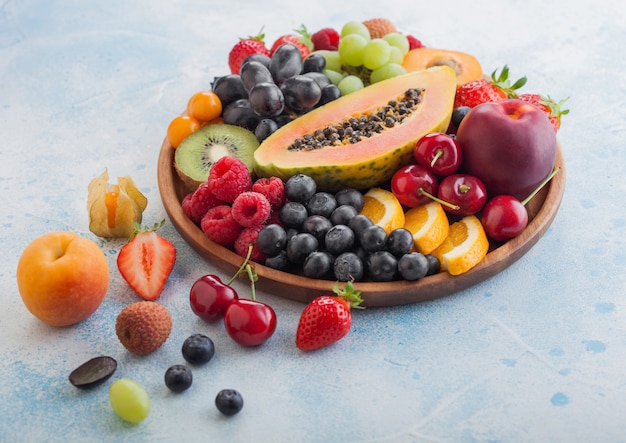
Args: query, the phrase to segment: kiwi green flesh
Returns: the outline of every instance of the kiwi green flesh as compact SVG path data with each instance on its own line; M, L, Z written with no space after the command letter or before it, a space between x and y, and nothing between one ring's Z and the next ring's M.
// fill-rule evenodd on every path
M207 181L210 169L215 162L226 155L241 159L246 165L251 173L254 169L254 152L259 145L259 141L251 131L238 126L226 124L213 124L202 128L185 138L175 151L174 161L176 170L181 180L192 190L196 189L200 183Z

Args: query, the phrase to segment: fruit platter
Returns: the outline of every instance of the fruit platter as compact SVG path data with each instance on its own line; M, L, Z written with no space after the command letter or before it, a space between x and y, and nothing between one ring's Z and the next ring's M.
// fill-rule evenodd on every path
M518 260L538 242L556 217L565 187L566 172L562 150L556 136L564 110L550 97L520 91L527 79L510 82L508 66L487 76L476 57L458 51L429 48L382 18L345 24L339 32L328 27L311 34L304 28L295 33L283 35L268 47L260 36L240 40L229 53L230 74L214 78L210 89L191 96L186 111L172 120L158 157L158 184L165 210L180 235L200 256L228 273L239 270L250 246L257 287L272 294L306 303L329 291L335 281L349 282L360 290L364 307L389 306L422 302L457 293L499 273ZM369 224L357 229L355 219L367 218Z

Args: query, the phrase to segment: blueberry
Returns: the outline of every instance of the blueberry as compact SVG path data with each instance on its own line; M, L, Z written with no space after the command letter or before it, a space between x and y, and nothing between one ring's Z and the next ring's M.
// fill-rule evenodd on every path
M306 207L300 202L291 201L284 204L279 213L279 217L282 223L288 228L300 228L302 224L308 215Z
M453 125L457 128L459 127L462 121L467 114L470 110L470 109L472 109L467 106L462 106L455 108L452 113L451 121Z
M439 259L435 256L431 254L426 254L425 256L428 261L428 271L427 276L433 275L439 273L440 271L441 265Z
M367 216L362 214L358 214L349 222L348 226L354 231L357 242L360 242L360 236L363 230L368 227L374 225L371 219Z
M306 205L309 215L321 215L325 217L329 218L330 216L337 206L337 203L335 199L334 195L326 192L317 192L307 201Z
M302 232L306 232L311 234L315 236L320 244L323 244L325 236L327 232L332 226L331 221L327 218L321 215L311 215L306 218L302 224Z
M336 225L329 229L325 236L325 245L327 250L334 255L338 255L349 250L354 246L355 236L353 231L348 226L339 224L341 225Z
M215 350L213 341L207 336L202 334L195 334L188 337L184 342L182 348L182 354L186 361L193 364L200 364L207 363L214 356Z
M385 230L380 226L376 225L372 225L362 230L359 237L360 243L364 250L371 253L372 252L381 251L385 248L387 239L387 235Z
M193 380L193 375L191 369L184 365L174 365L167 369L164 377L165 385L173 392L179 393L184 391L188 389L192 384Z
M233 415L239 412L243 407L243 403L244 403L242 395L236 390L232 389L225 389L220 391L217 395L215 399L215 404L217 408L222 414L227 415Z
M270 224L263 227L258 234L256 243L259 250L269 257L275 256L286 247L287 241L287 234L284 228L277 224Z
M417 280L427 275L429 268L429 263L427 258L422 253L415 252L403 255L398 261L398 271L403 279L412 281Z
M340 281L359 281L363 279L364 273L364 267L363 262L355 252L344 252L335 259L333 267L335 278Z
M338 224L348 225L352 219L358 215L358 211L351 205L344 204L339 206L334 210L330 216L330 220L333 225L340 225Z
M256 137L260 142L266 139L270 135L278 129L278 124L273 120L269 118L262 118L259 122L255 128L254 132Z
M323 279L329 277L333 268L334 256L326 251L314 251L307 256L303 265L303 275L310 278Z
M291 263L302 264L310 253L318 249L319 243L313 235L308 233L298 233L289 240L287 244L287 257Z
M317 184L313 178L304 174L296 174L288 179L285 185L285 195L289 201L294 202L306 203L316 192L317 188Z
M391 281L395 280L398 272L397 258L394 255L387 251L377 251L370 254L367 261L366 266L368 274L374 281Z
M404 228L397 228L392 231L388 236L386 242L386 250L390 252L395 256L399 258L406 254L410 252L414 246L414 242L413 237L410 231Z
M275 269L280 270L286 270L288 266L289 262L286 251L282 250L276 255L271 257L267 257L264 263L265 266Z
M349 205L354 207L358 212L362 210L364 205L364 196L359 190L351 188L347 188L337 192L335 195L338 205Z

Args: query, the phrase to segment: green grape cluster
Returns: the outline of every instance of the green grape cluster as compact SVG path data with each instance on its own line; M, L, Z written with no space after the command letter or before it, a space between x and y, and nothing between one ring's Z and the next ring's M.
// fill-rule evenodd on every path
M358 21L350 21L343 25L340 34L340 39L337 51L323 50L315 51L325 58L326 62L325 74L340 90L342 95L348 94L371 84L406 73L406 69L401 65L410 48L408 38L400 32L389 33L381 38L371 38L369 31L363 23Z

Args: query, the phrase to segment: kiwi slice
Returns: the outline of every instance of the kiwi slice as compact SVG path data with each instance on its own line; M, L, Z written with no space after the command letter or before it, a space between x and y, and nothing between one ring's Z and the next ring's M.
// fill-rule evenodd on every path
M180 178L190 190L195 190L202 182L206 182L212 165L222 157L229 156L241 159L247 166L252 174L254 167L254 152L260 143L254 133L244 128L228 124L214 124L205 126L184 139L176 149L174 158L175 168Z

